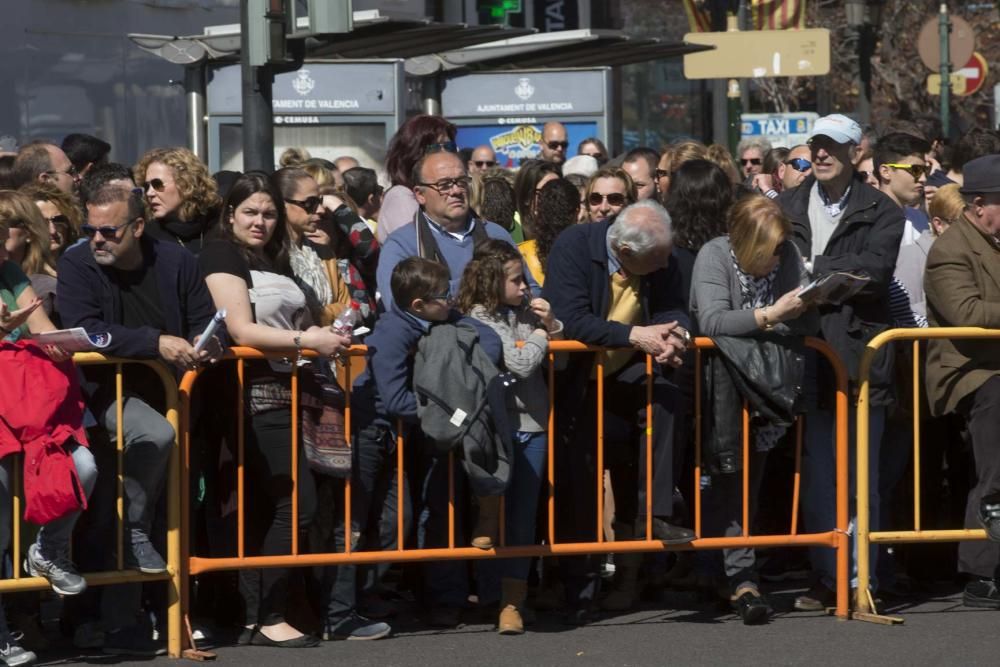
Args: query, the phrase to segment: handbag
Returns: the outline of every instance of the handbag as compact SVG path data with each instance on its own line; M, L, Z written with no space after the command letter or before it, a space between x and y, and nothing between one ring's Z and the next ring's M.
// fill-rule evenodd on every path
M302 444L308 465L314 472L341 478L350 477L352 469L352 454L349 440L345 435L345 417L346 397L339 384L315 364L309 364L300 368L299 372Z

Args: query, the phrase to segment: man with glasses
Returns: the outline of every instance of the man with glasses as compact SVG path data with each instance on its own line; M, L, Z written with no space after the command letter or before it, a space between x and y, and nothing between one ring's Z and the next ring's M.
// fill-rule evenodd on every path
M110 344L103 351L110 356L129 359L162 360L184 370L221 358L222 348L216 338L200 351L195 350L197 339L216 311L194 256L176 244L158 242L145 235L146 211L142 191L116 182L89 193L86 220L81 232L90 242L72 247L61 257L58 266L57 304L64 325L110 335ZM165 573L166 563L150 540L156 504L163 491L168 461L175 441L174 430L162 415L163 399L158 376L140 366L126 370L121 422L119 426L114 373L109 367L84 368L84 388L88 407L113 443L121 425L124 442L124 567L146 573ZM139 586L131 585L103 593L102 608L106 652L145 655L156 653L150 636L141 634L135 615L139 608Z
M782 193L777 200L792 224L793 240L803 256L807 270L816 278L838 271L867 276L870 280L859 293L841 302L822 304L820 311L821 337L826 340L846 367L856 396L860 359L868 341L890 327L889 287L893 274L904 222L902 211L887 196L865 183L852 167L862 134L859 124L844 115L836 114L818 119L808 142L812 171L799 186ZM802 464L803 516L808 532L830 531L835 527L834 438L836 432L832 396L828 389L834 385L825 365L813 355L808 359L805 386L808 411ZM879 501L879 453L887 406L893 402L893 357L885 347L874 359L870 376L870 503L873 531L878 529ZM812 548L810 556L820 581L794 603L798 610L821 610L834 601L835 555L830 549ZM872 563L874 568L877 550L873 549ZM854 424L852 408L851 430L853 439Z
M930 230L930 223L926 213L917 209L922 203L929 169L925 157L930 152L930 143L923 139L907 133L898 132L886 135L878 141L874 155L873 164L876 177L879 183L879 190L889 197L904 213L907 220L904 230L901 245L909 245L915 242L922 232Z
M489 169L497 166L496 155L491 146L487 145L480 145L473 150L467 164L469 175L474 175L481 174Z
M80 174L60 147L46 141L35 141L24 146L19 150L13 166L12 179L16 187L38 182L52 186L66 193L73 194L80 183Z
M595 541L597 458L597 437L594 409L598 396L597 373L604 371L604 459L610 471L616 506L614 525L616 540L625 541L645 537L647 427L652 427L651 466L653 473L652 538L674 546L694 540L693 531L673 524L673 469L674 407L679 401L671 370L679 366L691 338L679 265L671 259L673 236L670 215L654 200L644 200L623 209L615 218L566 228L557 238L548 257L543 295L564 325L566 338L615 350L604 354L600 371L595 367L595 354L573 354L556 381L556 462L557 540L564 542ZM591 621L600 584L598 557L560 558L570 612L567 621L574 625ZM606 609L626 610L637 602L638 559L618 554L613 592L604 603ZM646 353L653 357L652 424L647 421Z
M557 165L561 165L565 162L568 147L567 132L565 127L562 123L555 121L549 121L544 124L542 131L542 136L540 144L540 159L553 163Z
M388 310L392 302L391 292L384 287L389 285L393 269L399 262L408 257L418 256L437 261L447 266L450 272L451 295L456 295L462 274L476 247L488 238L501 239L515 245L509 233L499 225L471 216L468 197L471 180L466 171L466 165L456 153L441 151L425 155L415 166L413 176L415 196L420 207L412 224L408 224L389 235L380 253L377 271L377 279L384 307ZM526 269L526 276L533 290L538 290L538 285Z
M741 141L738 145L737 150L737 154L742 174L745 180L749 181L756 175L762 173L764 157L772 148L770 142L760 137L749 137Z

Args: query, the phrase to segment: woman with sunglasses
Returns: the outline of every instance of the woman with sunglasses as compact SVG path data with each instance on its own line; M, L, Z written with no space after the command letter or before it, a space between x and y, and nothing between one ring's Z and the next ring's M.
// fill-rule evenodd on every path
M152 217L146 224L146 233L158 240L180 244L196 255L200 253L207 233L219 217L219 203L218 186L205 165L193 152L186 148L156 148L147 152L134 168L135 183L144 190Z
M227 310L226 327L235 344L269 352L295 353L309 348L326 357L338 354L350 345L350 340L326 327L312 326L305 295L294 279L288 257L286 209L281 193L266 174L251 171L237 179L226 198L220 223L198 258L216 308ZM291 427L290 361L248 362L246 380L248 426L245 447L247 483L248 554L279 555L291 553L291 533L294 528L305 534L317 507L314 479L299 445L297 470L298 526L292 528ZM291 648L317 646L318 640L297 630L285 621L289 570L285 568L240 571L240 589L246 605L246 625L240 643Z
M599 222L617 215L624 207L633 203L637 200L636 188L629 174L621 168L611 167L605 167L600 169L592 175L587 188L586 198L589 222Z
M18 190L34 201L48 225L50 237L50 250L56 259L61 256L64 251L78 240L83 222L83 214L77 199L73 196L46 185L30 185L23 187Z
M19 267L28 276L36 295L42 300L44 312L50 316L53 312L55 303L56 279L56 257L51 250L51 229L39 209L28 195L15 191L0 191L0 222L8 228L8 237L5 243L5 250L8 259Z
M323 233L327 245L318 245L309 237L316 234L321 217L326 213L316 181L304 170L293 167L287 167L277 171L272 177L273 186L281 193L285 206L290 266L300 287L306 295L313 320L322 325L330 325L341 311L352 303L350 294L341 276L336 257L332 255L328 246L329 237Z
M428 153L443 151L458 152L455 143L457 128L441 116L417 115L404 122L393 137L388 147L385 166L392 185L384 194L379 214L376 234L378 242L384 245L386 239L394 231L412 222L419 209L413 190L415 184L413 170L419 159Z
M520 231L522 238L512 235L516 244L534 239L536 234L536 222L535 217L537 213L538 198L542 188L547 183L560 178L560 170L559 166L551 162L535 159L531 159L522 162L515 178L514 189L517 212L517 217L515 229Z
M783 371L781 386L797 388L787 393L793 400L785 419L768 420L757 416L754 404L749 457L749 526L753 525L768 452L781 440L794 418L795 393L804 372L803 358L790 347L818 329L816 310L808 311L797 293L810 281L799 252L790 239L793 228L776 203L761 195L748 195L733 205L727 215L729 234L706 242L696 257L689 306L699 334L715 338L727 362L723 368L708 365L723 361L717 355L709 358L705 373L705 400L711 406L707 414L736 409L732 424L740 424L739 408L743 383L752 386L759 377L752 369L742 372L740 383L728 378L730 364L736 368L754 366L740 362L753 357L753 350L744 344L732 345L723 342L746 337L777 344L773 349L760 344L759 357L773 362L781 354L784 363L772 366ZM702 485L703 535L735 537L743 532L743 468L731 462L744 460L741 446L732 451L730 443L743 441L738 432L727 431L710 417L701 457L706 477ZM772 611L759 590L754 549L740 548L723 550L724 572L728 585L729 602L747 625L765 623Z

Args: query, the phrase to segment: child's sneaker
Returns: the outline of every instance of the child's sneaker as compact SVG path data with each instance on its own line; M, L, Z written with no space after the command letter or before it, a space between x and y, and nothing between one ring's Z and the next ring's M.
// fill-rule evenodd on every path
M51 560L46 560L40 553L37 544L33 544L29 547L25 563L25 568L32 576L45 578L50 584L53 590L61 595L68 596L78 595L86 590L87 586L86 580L78 573L74 565L68 558L61 556Z
M14 637L10 634L6 634L0 637L0 661L10 667L35 664L37 658L36 654L31 651L25 649L18 645Z

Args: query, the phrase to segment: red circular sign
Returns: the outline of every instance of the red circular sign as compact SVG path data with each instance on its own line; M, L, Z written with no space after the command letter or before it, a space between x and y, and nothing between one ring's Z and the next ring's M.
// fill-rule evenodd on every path
M984 57L978 52L974 52L967 63L958 72L966 78L966 83L963 95L971 95L979 91L982 87L987 77L988 71L987 63Z

